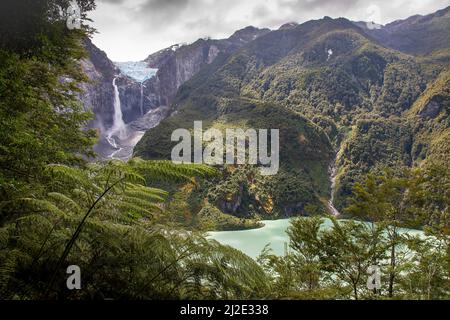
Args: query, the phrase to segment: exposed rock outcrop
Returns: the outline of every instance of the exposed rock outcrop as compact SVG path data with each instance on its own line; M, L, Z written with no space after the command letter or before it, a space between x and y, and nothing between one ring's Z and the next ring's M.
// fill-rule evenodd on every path
M155 77L145 82L145 89L144 91L147 95L147 101L152 107L167 106L171 105L180 86L190 79L204 66L213 62L221 53L227 54L232 52L249 42L270 31L269 29L260 29L250 26L237 31L227 39L218 40L210 39L200 39L191 44L178 44L162 50L150 55L145 60L150 67L159 69Z
M97 128L102 132L112 125L113 119L113 90L112 83L114 76L118 71L112 62L108 58L104 52L99 49L88 39L85 42L86 51L88 51L89 57L81 61L81 66L90 80L91 82L82 84L82 88L84 92L81 97L81 100L86 110L89 110L93 112L95 116L94 120L89 125L90 127Z
M419 115L423 118L434 118L439 114L441 110L441 106L437 101L433 100L431 100L425 107L425 108L420 111Z

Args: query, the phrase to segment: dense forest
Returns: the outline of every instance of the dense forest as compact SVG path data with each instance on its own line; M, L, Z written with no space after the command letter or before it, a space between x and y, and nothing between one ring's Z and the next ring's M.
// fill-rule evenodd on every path
M82 43L96 31L84 24L81 29L67 29L65 11L70 2L65 0L2 0L0 8L0 299L445 299L450 299L449 207L450 203L449 142L449 48L439 42L439 50L426 56L414 56L379 45L348 20L327 18L302 24L298 28L267 33L236 52L223 54L180 88L174 104L178 112L144 135L131 160L93 161L97 132L87 125L94 115L80 103L81 83L90 82L78 63L88 55ZM175 164L168 160L172 144L168 141L173 128L191 128L194 119L203 119L205 127L280 127L281 163L279 174L265 177L250 165L211 167L199 164ZM294 217L287 231L290 240L284 255L275 255L268 246L256 260L233 248L208 238L206 231L257 228L262 218ZM330 194L328 171L331 162L337 166L336 204L346 220L331 216L326 204ZM78 265L82 271L82 290L67 290L67 266ZM371 266L380 266L382 288L367 288L367 269ZM77 0L86 23L86 13L95 9L95 0ZM333 44L335 60L329 63L325 48ZM423 230L419 237L401 231L406 227ZM331 228L322 228L324 219L331 220ZM440 106L438 111L429 110L433 103ZM239 198L239 206L229 206ZM448 26L448 12L443 23Z

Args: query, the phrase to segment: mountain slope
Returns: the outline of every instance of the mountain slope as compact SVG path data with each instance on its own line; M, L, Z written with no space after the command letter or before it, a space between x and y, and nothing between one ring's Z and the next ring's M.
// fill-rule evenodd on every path
M384 46L370 33L346 19L325 19L310 21L300 25L273 31L261 36L229 55L215 61L202 69L179 89L173 104L180 114L169 118L158 127L147 132L135 150L136 154L148 158L168 157L172 145L169 140L171 129L187 126L195 120L218 119L222 110L228 110L231 100L234 104L233 112L237 112L241 101L260 101L269 106L280 106L317 124L328 137L330 142L317 147L321 155L332 155L337 153L337 172L336 199L338 208L343 209L354 182L360 180L368 171L387 166L410 166L421 161L412 150L416 145L417 127L426 126L423 118L410 116L409 110L446 68L448 64L430 59L417 58ZM334 156L323 156L321 164L314 172L307 164L300 163L306 173L297 176L315 183L303 182L304 186L316 190L319 198L326 194L330 187L329 179L324 178L328 173L328 165ZM413 19L408 30L421 29L424 19ZM448 15L437 15L441 24L448 24ZM283 152L296 154L302 151L287 147ZM305 158L312 157L315 152L314 148L306 151ZM442 44L429 48L434 52L441 52ZM242 118L243 122L249 121L251 117L260 117L252 114ZM305 202L294 214L304 213ZM285 142L295 146L294 139ZM284 200L276 199L280 204ZM306 141L311 138L305 135Z
M280 130L280 169L275 176L261 176L258 169L248 166L227 166L223 171L221 177L214 181L207 182L202 191L208 200L226 213L244 217L260 216L267 217L289 216L298 214L309 204L322 205L321 199L329 196L327 169L333 156L328 138L321 129L300 115L276 105L247 99L223 99L210 96L191 100L174 115L162 121L159 126L149 131L138 144L135 149L136 155L146 158L159 159L170 159L171 149L178 143L169 141L174 129L182 128L193 130L193 119L203 120L203 130L215 128L223 131L227 128L271 128Z
M450 6L434 13L424 16L420 15L416 15L403 20L398 20L388 24L380 29L370 29L366 28L365 31L385 46L391 48L407 53L417 55L426 55L431 53L438 54L445 54L447 62L449 58L448 51L450 47Z
M233 35L226 39L217 40L213 39L200 39L191 44L177 45L167 48L150 55L145 60L150 67L159 69L155 77L145 82L146 92L153 94L151 101L151 107L158 107L162 105L170 106L180 86L195 75L204 66L211 63L220 55L229 54L247 43L268 32L268 29L259 29L250 26L241 30L236 31Z

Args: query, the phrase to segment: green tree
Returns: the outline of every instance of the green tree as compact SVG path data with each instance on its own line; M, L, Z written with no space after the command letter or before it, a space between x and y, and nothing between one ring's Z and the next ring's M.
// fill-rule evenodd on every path
M362 293L367 293L367 273L369 266L373 265L382 260L385 253L385 248L380 240L382 230L379 228L372 229L364 223L352 221L338 221L332 216L333 227L323 232L321 243L321 260L324 266L323 269L333 275L329 276L336 281L342 282L343 286L339 283L338 284L346 295L349 287L354 299L359 299Z
M356 183L353 192L353 196L350 200L350 205L346 210L351 216L356 217L374 224L385 229L385 233L389 254L388 289L388 296L393 298L394 292L394 286L396 282L396 278L401 270L398 259L398 248L404 244L404 240L399 231L400 225L405 222L408 218L410 211L406 196L409 180L403 177L395 177L391 171L386 171L384 175L376 176L370 173L363 183Z
M378 265L385 256L386 247L381 240L382 228L373 229L365 223L352 221L341 221L331 218L331 226L327 228L327 222L322 218L316 216L309 218L298 218L294 220L288 230L290 241L290 250L286 252L285 256L279 257L272 254L265 249L259 258L260 263L264 266L268 274L272 276L272 286L276 297L305 298L352 298L356 299L373 297L367 288L367 272L369 265Z
M63 0L25 0L15 1L7 0L0 3L0 114L0 191L0 199L5 203L26 195L45 194L45 167L51 163L56 163L82 166L86 156L92 156L92 146L95 141L94 131L84 129L92 114L84 111L77 97L80 91L78 83L87 80L77 62L86 55L81 42L92 30L85 26L80 29L71 30L67 29L64 11L70 1ZM20 214L13 205L0 206L0 224L15 218ZM83 9L84 15L95 7L93 0L78 0L78 4Z
M425 235L424 237L408 237L407 246L412 252L410 265L402 281L403 290L412 298L425 299L433 299L448 298L450 294L450 249L449 245L450 199L450 174L448 166L444 164L430 163L420 169L411 170L410 175L411 184L408 193L409 202L414 208L414 223L422 225Z
M351 215L370 222L372 226L376 226L382 230L381 239L389 253L387 274L388 280L388 296L392 297L409 292L411 297L429 298L444 297L448 294L448 272L449 194L448 190L449 182L449 172L446 166L434 164L429 164L423 168L411 169L406 169L396 174L388 170L382 175L369 174L364 182L356 184L351 204L346 210ZM400 232L400 226L422 227L425 237L409 236Z
M320 237L320 229L324 219L317 217L313 217L309 219L295 219L287 231L287 233L290 239L290 247L293 251L293 261L297 267L299 274L301 274L307 289L312 290L319 287L319 283L321 276L322 265L320 259L321 246Z

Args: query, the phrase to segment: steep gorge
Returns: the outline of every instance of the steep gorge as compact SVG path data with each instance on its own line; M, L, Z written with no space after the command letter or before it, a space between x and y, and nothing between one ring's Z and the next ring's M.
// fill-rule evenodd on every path
M89 40L85 40L85 47L90 57L82 61L81 65L92 82L83 84L84 93L81 99L86 109L92 110L96 118L90 123L90 127L98 129L100 139L94 148L100 159L110 158L113 152L117 158L126 160L131 156L133 148L145 131L158 125L160 121L169 115L172 103L179 87L194 76L202 67L211 63L220 55L226 55L236 50L248 42L267 32L267 29L258 29L251 26L234 33L231 37L222 40L200 39L191 44L175 45L152 54L142 61L131 63L113 63L104 52L99 49ZM114 93L113 78L118 88L122 117L126 127L127 134L119 143L122 151L117 153L117 148L108 141L107 137L114 125ZM156 70L155 74L152 73L141 79L132 76L133 70L128 75L124 68L142 68L142 63L150 70Z

